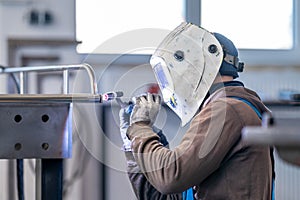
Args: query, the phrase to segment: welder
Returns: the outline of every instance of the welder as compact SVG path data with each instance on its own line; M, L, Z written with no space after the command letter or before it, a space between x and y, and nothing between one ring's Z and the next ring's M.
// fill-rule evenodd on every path
M233 42L222 34L210 32L203 28L190 23L184 22L175 29L164 39L152 56L150 62L161 91L162 97L157 94L144 94L134 98L134 103L120 110L120 125L128 167L129 178L138 199L191 199L214 200L218 199L239 200L249 199L254 200L268 200L272 198L272 158L269 147L248 145L241 140L241 131L244 126L260 126L262 114L269 111L255 92L245 87L242 82L235 80L243 70L244 64L239 61L238 51ZM161 107L162 102L178 115L182 126L189 126L179 145L170 150L163 134L153 126Z

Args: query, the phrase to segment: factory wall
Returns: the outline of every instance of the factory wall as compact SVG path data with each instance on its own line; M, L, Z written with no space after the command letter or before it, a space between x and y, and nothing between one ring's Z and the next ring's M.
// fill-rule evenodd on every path
M37 65L58 64L68 64L86 62L94 66L97 76L100 92L123 90L127 99L137 90L142 91L147 90L146 86L155 82L150 66L146 64L149 57L132 56L132 61L126 59L126 64L107 64L103 56L97 55L90 56L86 55L80 55L76 53L75 23L75 0L26 0L22 1L14 0L2 0L0 4L0 65L7 66L11 64L18 66L22 64L21 57L58 57L58 60L31 60L29 64ZM108 140L113 145L108 145L100 139L90 137L97 137L98 131L97 126L93 127L93 119L86 125L83 118L81 129L77 127L77 131L85 128L84 135L78 135L84 144L80 142L75 145L73 158L68 162L66 170L67 177L72 175L73 166L83 157L79 152L87 151L83 155L89 157L87 166L85 166L84 175L71 186L65 199L87 199L91 200L104 198L103 193L105 193L105 200L124 199L135 199L125 171L125 159L121 150L120 152L121 142L118 133L118 108L116 104L110 104L95 109L98 110L106 110L104 121L101 127ZM247 87L257 91L264 100L277 100L283 90L300 90L300 62L298 66L246 66L245 71L240 77ZM7 182L15 177L9 177L9 168L11 164L6 160L0 160L0 167L0 199L6 199L15 200L16 196L12 197ZM290 193L294 194L289 199L297 199L296 188L299 184L300 174L299 170L293 168L291 173L283 174L284 170L291 171L288 165L280 162L281 175L285 176L286 185L290 185ZM33 9L43 13L48 10L53 16L52 24L43 24L42 20L37 24L30 24L29 14ZM170 114L168 110L163 110L159 126L171 132L175 130L167 122L167 118L171 116L171 121L177 122L175 117ZM34 183L33 174L28 173L25 185L30 200L34 198ZM8 41L23 40L30 41L15 48L13 58L9 57ZM171 145L175 146L182 135L182 130L175 126L176 137L171 134L167 136L171 139ZM0 75L0 92L7 93L7 76ZM74 91L86 90L81 84L83 79L79 75L74 77L75 86ZM104 170L99 159L99 145L105 145L105 154L102 158L105 165ZM89 148L84 141L92 141L96 144L97 148ZM279 189L279 198L285 196L285 191ZM85 112L94 111L95 108L86 108ZM58 91L50 86L49 91ZM100 176L101 171L105 173L104 177ZM61 41L62 45L54 42ZM299 178L288 179L293 176ZM95 124L101 123L96 120ZM100 184L103 179L104 185ZM41 41L36 43L31 41ZM240 58L243 59L243 53Z

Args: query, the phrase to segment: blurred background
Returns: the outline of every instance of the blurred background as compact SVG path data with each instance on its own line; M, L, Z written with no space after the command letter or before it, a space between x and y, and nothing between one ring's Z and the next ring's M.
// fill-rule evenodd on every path
M202 26L210 31L222 33L232 40L239 49L241 59L245 64L245 69L239 79L249 88L255 90L274 113L275 117L288 120L289 118L300 119L300 108L276 104L281 100L289 100L291 94L300 94L300 29L299 25L300 15L300 5L298 0L230 0L226 1L218 0L127 0L8 0L0 0L0 66L7 67L39 66L89 63L95 71L99 92L116 91L124 91L123 101L128 101L136 94L157 90L156 82L149 63L149 59L155 48L168 33L184 20ZM135 199L126 174L126 164L119 133L119 125L118 112L120 108L115 102L100 104L73 103L73 157L64 161L63 199L82 200L80 199L95 200ZM300 168L280 159L275 152L276 188L276 200L299 200ZM33 94L62 94L62 74L55 72L48 73L28 73L27 92ZM0 163L0 199L18 200L14 160L2 159ZM179 127L180 121L167 107L163 107L156 125L163 130L170 142L171 148L178 144L186 128ZM25 199L37 199L36 160L32 159L24 159L24 187ZM70 73L70 92L90 92L85 73ZM0 90L1 94L16 93L10 76L0 74Z

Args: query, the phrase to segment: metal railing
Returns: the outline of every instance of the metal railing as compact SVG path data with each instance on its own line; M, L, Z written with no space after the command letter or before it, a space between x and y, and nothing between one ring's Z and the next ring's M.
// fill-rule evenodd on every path
M15 102L20 101L27 102L38 102L42 101L53 102L64 102L69 103L73 101L84 102L101 102L101 96L98 92L97 81L96 83L95 73L93 69L89 64L83 63L84 64L62 65L38 66L13 67L7 68L0 68L0 74L19 74L19 84L20 90L19 94L0 94L0 102ZM26 80L25 82L26 73L33 72L52 72L54 71L61 71L63 74L63 93L59 94L25 94L25 86ZM69 72L77 70L86 70L89 80L90 90L90 94L69 94Z

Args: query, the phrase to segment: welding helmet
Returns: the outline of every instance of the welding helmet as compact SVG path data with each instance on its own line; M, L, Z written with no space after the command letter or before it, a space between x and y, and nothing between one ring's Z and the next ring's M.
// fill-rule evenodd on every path
M181 125L184 126L191 120L198 110L219 71L223 58L223 51L221 45L215 36L210 32L198 26L184 22L169 33L156 50L150 59L150 63L154 72L157 81L161 90L164 102L178 115L181 120Z

